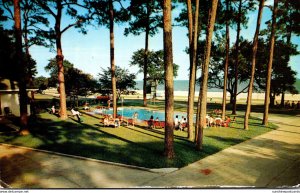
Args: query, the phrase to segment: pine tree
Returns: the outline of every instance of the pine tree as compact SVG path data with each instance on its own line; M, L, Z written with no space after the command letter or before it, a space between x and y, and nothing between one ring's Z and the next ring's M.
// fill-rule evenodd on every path
M272 17L272 23L270 41L270 48L268 65L267 70L267 77L265 94L264 109L263 119L262 124L266 126L268 125L268 118L269 108L270 96L271 78L272 69L273 57L275 41L276 27L276 22L278 7L278 0L274 0L273 12Z
M172 38L172 31L171 8L171 0L163 0L163 23L164 29L163 27L164 47L164 54L165 76L165 124L166 122L165 129L165 143L164 154L167 158L171 159L175 157L174 146L174 126L173 122L174 116L174 96L173 73L173 61Z
M247 101L247 106L245 114L244 127L245 130L248 130L249 118L251 110L252 94L253 90L254 80L256 65L256 56L257 52L258 40L260 26L263 10L264 4L264 0L260 0L259 8L258 13L256 29L255 34L253 40L252 59L252 63L250 81L248 90Z
M206 48L205 46L205 57L202 68L202 80L200 88L198 103L198 110L199 114L197 114L198 118L197 119L199 120L198 125L199 130L196 137L197 138L196 143L196 149L198 150L202 150L203 146L203 130L206 126L207 100L207 89L208 75L209 61L210 63L211 47L212 39L216 17L217 10L218 0L213 0L211 3L211 9L210 14L209 21L207 25Z

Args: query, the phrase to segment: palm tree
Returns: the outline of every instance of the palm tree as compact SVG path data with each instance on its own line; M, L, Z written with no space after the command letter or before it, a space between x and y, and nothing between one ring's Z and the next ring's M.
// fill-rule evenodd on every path
M171 4L171 0L164 0L163 3L163 23L164 29L163 27L164 47L164 55L165 77L165 124L166 122L165 131L165 145L164 154L167 158L171 159L175 156L173 144L174 142L174 126L173 122L174 116L174 96L173 73L173 60L172 41L172 37Z
M202 79L200 91L199 96L199 102L198 106L199 110L198 118L197 119L199 120L198 125L199 130L197 134L196 147L197 151L202 149L203 141L203 130L206 126L206 117L207 93L208 73L209 61L210 63L211 45L212 39L217 10L218 0L212 0L212 4L208 26L206 41L205 53L204 55L205 59L203 63L202 72Z
M258 44L258 38L259 34L260 26L263 10L265 0L260 0L259 8L258 13L256 29L253 41L252 56L252 65L250 81L248 90L247 101L247 106L245 114L244 127L245 130L248 130L249 116L250 116L251 108L252 96L254 80L255 70L256 60L256 56Z
M276 24L276 20L278 8L278 0L274 0L273 12L272 17L272 23L270 41L270 47L269 58L267 74L266 87L265 95L264 110L263 120L262 124L266 126L268 125L268 118L269 108L270 96L271 78L272 66L273 60L273 56L275 40Z

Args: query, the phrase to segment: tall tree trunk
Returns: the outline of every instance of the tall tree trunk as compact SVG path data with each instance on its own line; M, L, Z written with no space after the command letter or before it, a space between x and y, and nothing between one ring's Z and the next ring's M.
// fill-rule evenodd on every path
M285 99L285 93L283 90L281 93L281 102L280 106L283 107L286 105L284 103Z
M173 62L172 39L172 31L171 8L171 0L164 0L163 7L163 28L164 46L164 50L165 84L165 124L166 122L165 131L165 143L164 154L167 158L171 159L175 156L173 144L174 142L174 122L173 124L174 118L174 95L173 72Z
M207 100L207 89L208 75L208 71L210 59L211 49L211 45L214 28L214 27L216 16L218 1L219 0L212 0L212 5L210 13L210 17L208 25L208 32L206 37L205 58L203 65L201 87L199 96L200 100L200 106L199 123L199 129L197 137L196 148L198 150L202 150L203 146L203 130L206 126Z
M24 38L25 48L26 62L25 64L28 69L28 73L26 76L26 84L27 82L31 89L32 87L33 89L33 75L30 70L30 64L29 64L31 56L30 55L29 47L28 32L28 25L29 21L28 20L28 16L24 10L23 18L24 16ZM31 98L30 105L30 109L33 115L35 116L36 112L35 108L35 104L33 91L31 91ZM30 9L30 6L28 0L27 0L23 3L25 3L25 9Z
M226 105L227 87L227 81L228 71L229 57L230 45L229 28L229 0L226 0L226 55L224 71L224 85L223 92L222 109L222 119L225 120L226 110Z
M1 97L1 92L0 94L0 115L2 115L2 110Z
M270 49L268 67L267 74L266 89L265 94L264 111L263 120L262 124L266 126L268 125L268 119L269 107L270 95L271 79L272 65L273 61L273 57L275 41L276 24L276 20L278 8L278 0L274 0L273 12L272 17L272 23L270 41Z
M150 28L149 24L150 16L150 8L149 1L147 1L147 21L145 33L145 45L144 62L144 69L143 86L143 106L146 107L147 105L147 74L148 68L147 70L148 64L148 59L149 35Z
M288 22L286 29L287 31L287 35L286 39L287 45L290 45L291 41L291 34L292 36L291 27L291 22ZM285 106L285 94L286 88L284 84L282 87L281 98L281 102L280 106L283 107ZM288 51L285 57L286 62L288 63L290 59L290 55L289 51Z
M192 48L193 32L193 18L192 5L191 0L186 0L187 7L188 21L188 33L189 41L189 45L190 53L189 51L190 61L190 66L192 63Z
M202 91L203 93L202 88L200 85L200 90L198 99L197 104L196 122L195 129L195 137L194 141L196 145L198 142L198 135L200 127L200 116L199 116L201 112L201 101L202 99L200 98L200 94ZM203 73L201 75L202 77L203 75ZM203 72L203 68L202 70L202 73ZM203 65L201 66L203 67Z
M230 92L230 104L233 104L234 102L234 91Z
M202 98L198 97L197 106L196 118L195 131L195 136L196 136L194 141L195 143L196 145L197 143L198 139L197 135L198 136L200 121L200 116L199 116L201 111L200 110L201 99ZM202 91L202 88L200 85L200 89L199 96ZM201 65L201 70L203 73L203 66L205 65ZM197 63L199 63L199 59L197 56L197 61L198 59ZM203 74L200 75L203 76ZM211 11L210 9L209 11ZM201 80L201 77L200 78Z
M24 27L24 33L23 31L24 37L25 48L26 60L26 65L29 70L30 65L29 67L30 54L29 49L28 31L28 22L29 24L28 15L28 9L30 9L30 6L28 0L26 0L24 3L24 9L27 11L24 11L23 16L24 23L23 21ZM26 79L27 82L25 83L29 83L30 87L34 86L33 85L33 78L31 72L30 72L25 76L27 76Z
M13 1L14 5L14 18L15 38L16 52L18 67L19 76L20 76L18 80L19 88L19 92L20 98L19 96L20 104L20 125L21 123L20 132L21 134L26 135L29 133L28 128L28 124L27 103L27 95L25 79L25 66L22 55L22 38L21 17L20 2L19 0L15 0Z
M66 120L67 118L66 96L65 88L64 69L63 62L64 58L62 49L61 40L61 29L60 31L62 12L62 7L61 3L63 3L59 0L57 2L57 14L55 26L56 39L56 43L57 53L56 60L58 68L58 80L59 84L60 104L60 117L62 120Z
M238 16L237 27L236 45L236 52L235 69L235 78L234 93L234 97L232 113L234 115L236 114L237 104L237 96L238 78L238 72L239 54L239 44L240 38L241 24L241 20L242 4L242 0L239 0Z
M188 12L189 30L190 60L192 60L192 62L190 62L190 68L189 85L188 104L187 115L188 139L191 140L193 139L193 130L194 122L193 124L194 106L195 88L196 72L196 65L198 37L198 27L199 7L199 0L196 1L195 16L194 21L194 33L192 29L193 27L189 25L193 25L192 20L192 14L191 1L189 0L187 2L188 8Z
M189 84L188 102L187 113L187 136L190 141L192 139L193 125L189 120L190 120L189 116L190 112L190 108L191 104L190 100L192 100L190 96L191 96L192 92L191 86L192 84L191 80L192 81L191 77L192 71L191 72L193 61L192 47L193 33L193 17L191 0L187 0L186 3L187 7L188 21L188 28L189 46L189 53L190 65ZM191 108L193 108L193 104Z
M272 94L271 92L270 97L270 107L274 107L275 105L275 93Z
M251 110L252 94L253 90L254 78L255 73L256 57L258 44L258 40L260 27L261 20L263 11L264 3L265 0L260 0L259 8L258 13L256 29L253 41L252 56L252 65L250 81L248 90L247 101L247 106L245 114L244 125L244 129L247 130L250 128L248 126L249 122L249 118Z
M114 48L114 15L113 4L112 0L109 0L109 12L110 30L110 53L111 71L112 91L113 97L113 117L116 118L117 116L117 98L116 85L115 68Z
M287 45L290 45L291 41L292 31L293 25L292 27L292 22L290 19L287 23L286 30L286 37ZM286 62L289 62L290 58L290 56L289 49L288 51L285 58ZM288 10L288 15L291 15L290 10Z

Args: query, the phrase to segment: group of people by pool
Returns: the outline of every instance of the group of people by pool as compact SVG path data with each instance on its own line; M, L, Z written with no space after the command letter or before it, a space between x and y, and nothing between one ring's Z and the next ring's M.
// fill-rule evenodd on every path
M229 116L226 116L224 120L222 119L220 115L222 111L218 109L217 109L213 111L211 115L207 115L206 117L206 121L207 127L218 126L228 127L229 126L231 122L235 122L236 117L234 117L232 121ZM120 126L121 122L123 121L124 117L120 115L118 115L118 117L113 119L112 115L111 114L107 114L104 118L104 125L109 126L109 125L113 125L116 127ZM180 117L179 115L176 115L174 119L174 129L177 130L184 131L187 126L187 118L183 116ZM151 115L149 119L150 120L145 120L149 128L164 127L164 123L162 127L161 122L165 123L164 121L160 121L158 115L154 120L154 115ZM130 122L133 126L140 122L143 126L143 121L138 119L139 117L138 113L136 110L132 115L132 116L133 117L124 119L127 120L127 126ZM79 122L81 122L80 118L80 114L76 112L72 109L72 114L77 116ZM89 108L88 104L84 104L84 110L89 110ZM103 114L102 109L98 108L96 109L102 112L98 114Z
M176 130L184 131L184 128L186 128L186 125L187 121L185 117L183 115L179 121L178 115L175 116L174 125Z
M208 115L206 115L206 121L207 127L218 126L229 127L231 122L235 122L236 121L236 117L234 116L233 120L231 120L230 116L225 116L225 117L224 121L219 115L216 117Z
M178 115L177 114L174 120L174 126L176 130L178 130L183 131L186 126L186 119L183 115L182 117L179 121ZM156 127L156 123L159 123L160 121L158 117L157 116L155 120L153 115L151 115L149 121L148 120L148 125L150 128L154 128Z
M236 117L233 118L233 120L231 120L230 116L226 116L224 120L219 116L221 115L216 115L216 117L207 115L206 117L206 121L207 127L220 126L225 127L229 127L230 123L236 121ZM180 119L178 115L176 115L174 121L174 126L175 130L177 130L184 131L184 130L187 126L187 118L183 116L182 115ZM151 115L149 120L147 121L149 129L150 128L156 128L157 123L161 122L165 122L159 120L159 117L156 117L155 120L153 115ZM138 113L136 112L134 112L132 116L132 121L133 125L137 123L139 121L138 118Z
M290 102L288 99L284 104L284 107L288 109L300 109L300 101L297 102L297 103L294 101ZM278 102L276 100L276 105L279 106L280 106Z

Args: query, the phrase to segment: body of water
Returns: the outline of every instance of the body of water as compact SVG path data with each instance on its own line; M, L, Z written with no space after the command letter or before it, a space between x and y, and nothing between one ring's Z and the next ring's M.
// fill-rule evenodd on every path
M188 91L189 87L189 81L187 80L174 80L174 91ZM142 80L138 80L137 82L136 80L136 90L143 90L143 82ZM214 88L210 88L209 87L208 92L223 92L223 90L221 89ZM300 94L300 79L297 79L295 84L294 85L299 92ZM243 83L237 86L239 91L243 89L247 86L247 83ZM159 84L157 90L164 90L164 84L161 84L160 86ZM195 91L199 91L200 89L200 87L197 83L196 86Z
M188 91L189 89L189 81L187 80L174 80L174 91ZM141 80L137 81L136 82L136 90L143 90L143 81L139 81ZM223 90L221 89L212 88L208 90L210 91L208 92L223 92ZM160 84L159 86L158 84L157 90L164 90L164 84ZM197 84L196 83L195 91L199 91L200 90L200 86Z
M149 120L151 116L153 116L155 120L157 117L160 121L164 121L165 119L165 113L162 111L146 109L138 108L118 108L118 110L117 114L121 115L128 118L132 118L135 112L136 113L138 114L138 119L141 120ZM182 116L186 118L187 114L186 113L178 112L174 112L174 120L177 114L178 116L179 121L182 117ZM112 109L108 110L104 110L104 113L107 114L112 114Z

